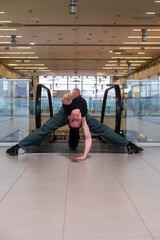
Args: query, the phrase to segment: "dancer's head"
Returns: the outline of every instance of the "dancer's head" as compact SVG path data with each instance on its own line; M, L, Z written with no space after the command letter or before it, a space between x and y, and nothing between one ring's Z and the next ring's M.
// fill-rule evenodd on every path
M83 118L82 117L81 113L79 109L74 109L73 111L72 109L71 115L68 116L69 124L70 127L73 128L80 128L82 121Z
M77 148L79 141L80 138L79 133L79 129L81 126L83 118L82 117L81 113L79 109L74 109L73 111L72 109L71 115L68 116L70 130L69 135L69 145L71 149L71 150L75 150Z

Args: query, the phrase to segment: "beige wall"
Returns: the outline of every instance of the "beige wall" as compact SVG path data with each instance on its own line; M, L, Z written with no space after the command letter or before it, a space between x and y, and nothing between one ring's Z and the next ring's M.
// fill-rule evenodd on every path
M13 71L6 67L2 64L0 62L0 74L3 78L14 79L24 78L24 75L17 73L14 71Z
M160 72L160 63L154 66L150 66L152 67L143 70L139 72L137 72L133 74L132 74L126 79L138 79L147 78L153 75L157 74L157 78L158 80L158 76Z

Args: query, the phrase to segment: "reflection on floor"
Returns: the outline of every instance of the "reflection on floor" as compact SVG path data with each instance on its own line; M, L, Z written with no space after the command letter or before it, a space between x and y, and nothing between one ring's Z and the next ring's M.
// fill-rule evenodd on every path
M0 116L0 142L17 142L21 140L29 134L29 117L27 116L22 116L10 117Z
M0 142L10 142L14 141L12 142L16 141L19 141L25 138L28 134L28 132L24 129L19 130L21 129L17 129L17 130L6 136L0 139Z
M113 153L90 153L86 161L78 162L73 162L69 160L72 156L77 156L81 153L35 153L27 154L21 151L19 156L15 157L5 155L6 147L0 147L0 240L82 240L160 240L160 162L159 158L160 152L160 147L146 147L143 153L133 155Z

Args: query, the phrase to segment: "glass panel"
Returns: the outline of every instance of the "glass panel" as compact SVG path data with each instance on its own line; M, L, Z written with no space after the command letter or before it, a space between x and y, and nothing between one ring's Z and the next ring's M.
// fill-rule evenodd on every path
M115 91L116 90L112 89L110 90L109 90L107 99L106 104L104 119L104 122L103 123L112 129L115 130L116 113L116 102Z
M42 88L41 97L41 125L43 125L50 117L49 103L48 98L47 90L44 88Z
M67 85L68 77L67 76L61 77L63 76L56 76L54 79L53 91L54 90L67 90Z
M0 141L3 142L7 142L18 141L22 139L29 134L29 80L23 80L18 79L20 80L0 80Z
M158 132L160 121L160 81L152 80L140 80L134 81L136 80L129 81L128 79L127 84L127 94L126 98L127 108L127 139L130 141L156 142L160 141L160 137Z

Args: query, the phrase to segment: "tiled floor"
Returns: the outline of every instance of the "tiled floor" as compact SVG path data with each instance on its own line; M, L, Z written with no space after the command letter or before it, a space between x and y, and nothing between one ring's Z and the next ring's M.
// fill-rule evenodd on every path
M133 155L113 153L90 153L88 159L82 162L70 162L70 153L32 154L26 154L22 152L18 157L12 157L5 154L6 147L0 147L0 240L107 240L160 240L160 147L145 147L143 153Z

